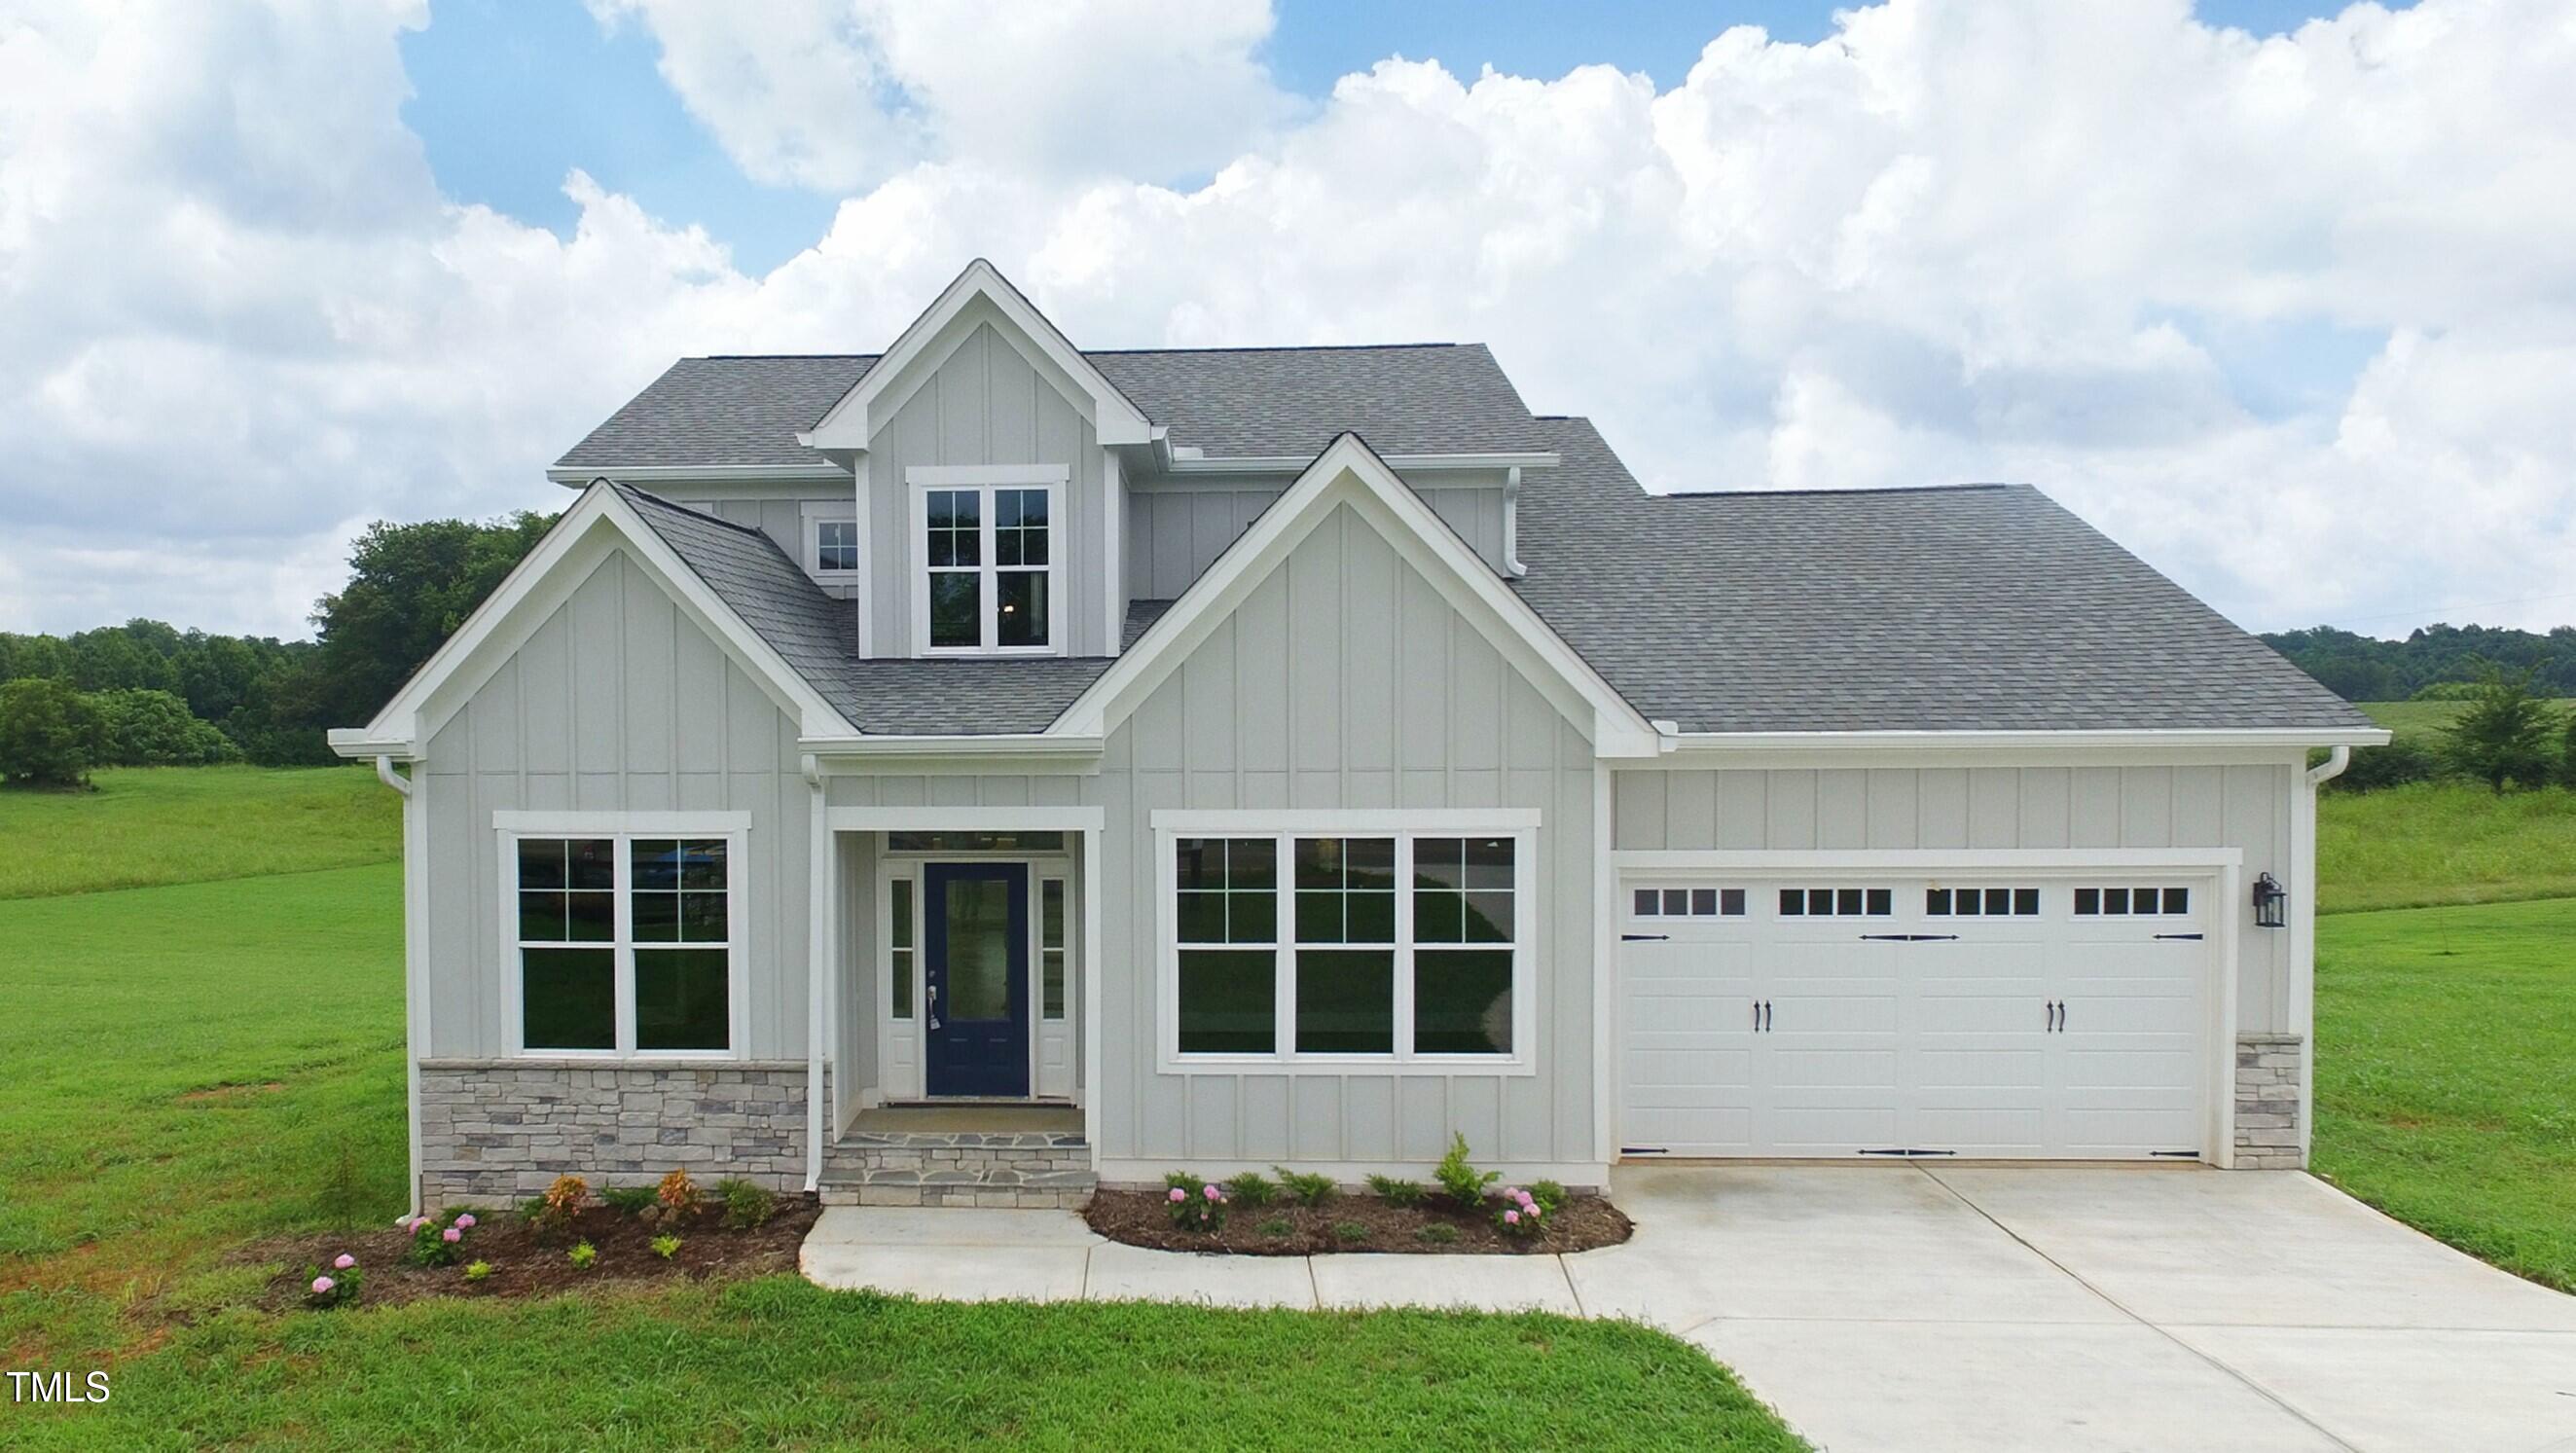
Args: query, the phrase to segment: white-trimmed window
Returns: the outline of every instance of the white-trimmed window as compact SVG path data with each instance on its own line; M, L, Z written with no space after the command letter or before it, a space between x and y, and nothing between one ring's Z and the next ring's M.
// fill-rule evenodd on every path
M920 647L925 654L1062 654L1063 632L1060 587L1062 469L1037 468L923 468L912 470L916 595Z
M848 582L858 580L863 567L864 540L854 505L840 502L812 501L803 506L803 523L805 546L804 565L818 580L829 583Z
M1533 831L1528 825L1391 827L1369 822L1276 831L1228 826L1164 832L1166 1051L1182 1062L1230 1061L1515 1064L1525 1062L1529 1025L1531 948L1535 941Z
M1067 878L1049 876L1038 879L1039 912L1038 916L1041 1018L1047 1021L1062 1021L1066 1016L1067 978Z
M518 821L502 826L502 907L514 1049L531 1056L740 1056L744 981L741 891L744 829L734 814L681 814L618 825L576 813L558 824Z

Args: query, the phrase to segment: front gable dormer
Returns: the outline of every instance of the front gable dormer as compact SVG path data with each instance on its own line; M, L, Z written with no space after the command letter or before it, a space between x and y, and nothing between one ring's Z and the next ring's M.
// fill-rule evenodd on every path
M1150 444L1155 428L1121 392L989 263L974 261L798 442L851 469L857 498L856 598L862 654L875 657L1116 655L1126 605L1120 560L1122 484L1119 448Z

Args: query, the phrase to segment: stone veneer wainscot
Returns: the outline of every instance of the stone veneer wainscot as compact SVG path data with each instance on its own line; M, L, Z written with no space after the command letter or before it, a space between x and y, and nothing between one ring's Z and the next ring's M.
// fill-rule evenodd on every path
M2234 1111L2235 1165L2241 1169L2299 1168L2304 1164L2300 1132L2302 1038L2296 1034L2254 1033L2238 1037Z
M541 1193L558 1174L577 1174L600 1186L653 1183L673 1168L684 1168L703 1184L734 1175L779 1190L801 1190L806 1172L808 1066L803 1061L751 1061L691 1065L581 1060L431 1060L421 1063L422 1201L427 1206L468 1199L513 1200Z

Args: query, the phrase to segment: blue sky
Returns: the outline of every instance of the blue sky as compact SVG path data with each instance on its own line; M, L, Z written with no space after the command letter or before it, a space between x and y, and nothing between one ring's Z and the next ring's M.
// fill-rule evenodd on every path
M561 187L575 167L669 222L703 226L747 272L762 273L818 240L840 198L794 187L763 185L746 177L655 70L659 46L640 23L603 25L577 0L433 0L430 25L403 38L400 54L415 93L403 109L445 194L562 233L574 224L578 211ZM1339 77L1393 55L1438 61L1469 78L1487 63L1507 73L1552 79L1580 65L1606 63L1647 74L1666 89L1685 75L1711 37L1736 24L1762 26L1773 38L1810 44L1832 33L1835 5L1804 0L1706 4L1572 3L1546 0L1284 0L1263 56L1280 85L1301 96L1320 99ZM2341 8L2308 0L2202 0L2195 10L2206 21L2270 35ZM2299 359L2302 370L2342 367L2352 340Z

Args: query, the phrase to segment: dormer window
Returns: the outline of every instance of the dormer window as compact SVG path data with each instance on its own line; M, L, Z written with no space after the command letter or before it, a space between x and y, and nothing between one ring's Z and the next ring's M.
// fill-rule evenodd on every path
M1057 500L1066 472L1059 467L919 467L910 472L914 495L919 641L925 654L1058 654Z
M801 509L804 532L804 566L818 582L830 587L854 586L860 578L865 547L854 499L804 501Z

